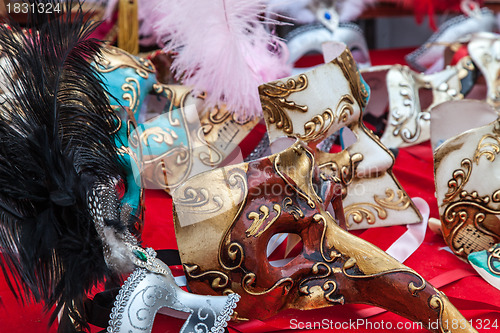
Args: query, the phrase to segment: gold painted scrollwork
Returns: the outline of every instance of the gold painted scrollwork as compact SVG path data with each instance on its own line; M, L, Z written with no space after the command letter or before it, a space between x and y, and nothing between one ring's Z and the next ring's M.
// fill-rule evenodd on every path
M391 111L392 118L390 124L394 126L393 135L396 136L400 136L404 143L413 143L419 138L421 131L420 120L430 121L430 113L425 111L420 112L420 108L417 107L418 97L413 87L414 83L414 79L409 69L405 67L400 67L400 74L404 77L404 82L399 83L400 88L399 93L403 98L402 106L406 109L405 113L399 106L394 107ZM415 128L413 133L407 126L412 121Z
M248 186L245 172L240 169L235 169L227 176L227 183L231 189L238 188L241 190L241 196L238 201L239 207L237 212L234 216L229 226L225 231L219 245L218 255L218 259L220 266L229 271L235 270L240 267L244 259L244 251L240 244L231 241L230 233L245 206L248 195Z
M168 128L164 128L158 126L154 127L148 128L142 132L140 136L142 141L145 146L149 146L149 140L152 136L152 140L159 144L163 144L164 143L170 146L174 145L174 140L178 139L178 135L172 130Z
M420 281L420 285L416 285L413 281L408 284L408 290L412 296L416 296L418 292L424 290L427 284L424 278L414 271L408 268L401 268L391 269L377 273L371 274L354 275L347 272L348 269L352 268L357 265L355 258L349 258L344 264L342 268L342 272L346 277L354 279L370 279L375 277L379 277L390 274L401 273L407 274L412 276L416 278Z
M480 140L474 154L474 162L479 165L479 161L482 156L485 156L488 161L493 162L500 151L500 137L493 135L489 134L483 136Z
M325 239L327 228L327 223L325 217L324 217L320 214L316 214L312 217L316 222L324 224L323 225L323 229L320 241L320 250L323 260L328 263L332 263L333 262L337 259L341 257L341 254L339 253L335 250L331 250L328 254L329 258L324 254L326 253L325 246Z
M284 211L289 213L293 216L295 220L299 220L299 218L303 218L305 216L303 211L297 206L293 205L292 200L290 197L286 197L283 201L283 209Z
M438 295L433 295L429 301L429 305L431 308L439 311L438 320L439 325L439 329L441 333L447 333L452 332L448 329L445 329L443 322L444 307L444 303L442 299L442 297L446 297L445 295L438 291ZM447 325L449 325L448 321L447 320Z
M122 89L125 93L121 96L124 100L129 102L128 106L133 114L134 114L139 110L137 110L139 102L139 97L141 93L139 81L136 78L128 77L124 80L127 82L122 85Z
M293 125L288 115L285 110L307 112L308 108L304 105L297 105L295 102L285 99L293 93L305 90L308 85L307 75L301 74L297 80L293 79L289 79L286 83L269 83L259 86L259 93L264 113L268 118L268 122L271 124L276 124L277 129L283 129L286 134L293 134Z
M461 163L462 167L466 170L458 169L454 171L452 175L452 179L448 181L448 191L445 195L443 202L444 203L450 202L463 188L464 186L469 180L472 170L472 161L469 159L464 159Z
M180 107L181 111L181 114L184 114L184 107L186 99L189 95L190 91L188 90L183 91L179 97L176 90L170 86L158 83L153 84L153 91L158 95L164 95L170 102L168 109L164 112L168 113L168 116L170 125L175 127L181 125L180 120L173 118L174 110Z
M221 209L223 205L223 199L218 196L211 196L209 190L205 188L198 188L188 187L184 190L183 197L179 197L176 201L176 206L184 206L194 208L191 213L201 214L214 213Z
M386 196L384 197L375 195L374 200L381 206L388 209L395 210L404 210L408 208L410 204L410 200L407 194L403 191L398 189L396 192L392 189L388 188L385 192Z
M328 108L321 115L317 115L311 120L305 123L304 126L305 134L303 135L298 134L297 137L302 140L307 141L312 141L320 139L325 136L328 131L332 125L334 121L334 115L332 110Z
M317 276L307 278L301 281L299 285L299 293L306 295L311 295L310 287L307 283L315 280L319 280L327 278L334 273L339 273L342 271L338 268L332 268L326 264L321 262L318 262L313 265L312 269L312 273ZM340 304L344 304L344 297L341 295L335 298L331 296L338 290L336 281L329 279L321 284L321 289L323 292L323 296L328 302L333 303ZM320 268L323 268L325 272L320 272L323 270Z
M351 156L347 150L341 152L336 154L336 158L331 161L324 163L320 164L319 167L320 169L330 176L339 178L344 186L346 187L351 184L353 180L356 173L356 169L358 164L363 160L363 155L359 153L356 153Z
M283 296L287 294L292 287L294 283L292 278L288 277L289 278L282 278L276 282L273 286L265 290L261 291L255 291L250 289L255 283L256 277L255 273L247 273L243 278L241 284L244 290L249 294L256 296L264 295L272 291L281 286L283 287Z
M147 59L141 58L136 57L124 51L119 48L107 46L108 47L103 48L102 51L103 56L95 58L96 67L98 71L102 73L108 73L113 71L119 68L124 67L133 68L139 76L145 79L149 79L149 74L155 74L155 69L151 61Z
M270 215L270 209L265 205L259 206L259 212L250 212L247 217L253 221L250 227L245 231L246 237L254 237L256 238L260 236L273 225L274 222L280 217L281 213L281 206L278 204L274 204L273 208L275 212L275 216L270 219L262 230L260 230Z
M197 131L197 137L199 141L209 151L201 151L198 156L199 160L204 164L211 167L216 167L221 163L223 159L223 155L214 145L207 142L204 137L204 128L200 127Z
M370 210L370 208L374 210L377 214L378 218L383 219L387 219L387 211L381 207L371 203L359 203L353 204L348 206L344 208L344 213L347 221L352 215L353 222L357 223L361 223L365 218L368 224L374 224L376 221L375 213Z
M388 215L387 210L404 210L410 206L410 199L405 192L398 190L395 191L389 188L385 190L385 197L376 195L374 197L375 204L367 202L357 203L348 206L344 208L345 217L347 221L351 216L355 223L360 223L366 219L367 223L374 224L376 221L375 212L379 219L386 219Z
M461 256L465 256L474 251L482 250L488 248L497 241L500 240L497 234L486 228L483 224L488 215L500 215L500 209L491 207L490 203L500 203L500 190L496 190L492 195L481 196L475 191L470 193L463 189L469 180L473 166L471 159L464 159L461 163L463 169L458 169L453 172L452 178L448 183L448 190L442 203L448 203L441 218L444 227L450 231L446 238L450 246L454 253ZM491 151L481 152L480 147L486 147L481 139L473 159L478 163L480 157L485 153L487 160L495 158ZM452 202L450 201L458 196L460 198L456 201Z
M208 271L201 273L197 274L195 273L201 269L197 264L193 265L183 264L183 267L188 277L192 279L199 279L212 277L211 282L211 288L216 289L223 288L227 286L229 282L229 276L219 271Z

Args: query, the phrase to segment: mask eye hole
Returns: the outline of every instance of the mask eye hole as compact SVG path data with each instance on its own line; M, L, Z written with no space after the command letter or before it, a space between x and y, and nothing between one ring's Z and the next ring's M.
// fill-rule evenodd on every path
M279 233L272 236L268 243L267 248L267 258L271 266L276 267L282 267L288 264L295 258L301 254L303 250L303 243L301 238L298 234L290 233Z
M346 125L327 138L322 141L318 146L319 149L325 152L333 153L337 153L349 147L358 141L357 137Z
M431 105L433 101L433 95L432 90L423 88L419 88L418 93L419 100L420 104L420 110L417 111L423 111L428 109Z

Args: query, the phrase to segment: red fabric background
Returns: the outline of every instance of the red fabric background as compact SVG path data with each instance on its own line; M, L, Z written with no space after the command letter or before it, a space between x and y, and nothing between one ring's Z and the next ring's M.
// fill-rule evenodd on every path
M445 244L441 237L428 230L424 244L404 263L415 270L445 293L466 318L481 332L497 332L500 324L500 292L481 279L469 265L443 249ZM344 323L343 332L379 332L398 331L398 325L412 325L408 321L392 313L385 312L369 317L367 323L349 328L349 321L354 322L375 309L366 306L356 305L345 305L310 311L286 311L264 322L256 321L230 325L230 332L296 332L299 324L304 325L315 322L326 323L335 327L335 323ZM431 209L431 217L438 217L436 200L434 196L433 168L432 153L429 143L424 143L417 146L400 150L394 169L396 176L411 197L421 197L427 201ZM146 191L146 218L143 236L145 245L158 249L176 248L175 238L172 221L172 202L167 194L157 191ZM40 305L23 306L15 300L3 278L0 278L0 332L20 333L25 332L47 332L47 316ZM385 250L407 229L402 226L395 226L355 232L357 235ZM373 65L383 64L404 63L403 56L411 50L383 50L371 52ZM184 321L159 315L155 322L153 333L178 332ZM241 146L244 155L251 151L261 138L265 130L261 124L251 134ZM408 332L424 332L425 330L412 327ZM311 332L324 332L328 329L316 329ZM174 271L180 272L180 267L172 267ZM55 333L55 324L49 331ZM92 332L99 332L99 328L93 328ZM318 58L309 61L322 61Z

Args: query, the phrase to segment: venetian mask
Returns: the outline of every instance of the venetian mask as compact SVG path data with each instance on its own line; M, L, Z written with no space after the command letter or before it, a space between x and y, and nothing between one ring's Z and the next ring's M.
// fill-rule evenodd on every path
M344 218L341 202L340 180L323 173L317 166L313 152L305 143L299 141L283 151L251 162L228 166L200 174L186 181L173 192L175 230L181 258L190 290L196 293L215 295L238 293L242 298L234 312L236 319L266 319L285 309L313 309L348 303L366 303L389 309L412 320L422 322L425 327L430 322L437 321L443 325L449 320L464 320L444 295L429 284L419 275L374 246L350 234L338 226ZM288 262L279 266L271 264L266 254L266 248L274 236L281 233L294 234L301 238L303 245L302 251ZM332 202L334 216L325 209ZM468 325L464 331L475 331ZM436 331L447 329L441 325Z
M167 85L157 82L155 68L151 61L133 56L118 48L106 47L103 51L103 57L96 60L96 68L103 74L105 83L110 93L115 99L110 101L125 107L117 109L117 115L121 120L117 128L120 139L116 141L123 156L128 162L129 184L135 184L134 191L138 191L141 186L146 188L171 190L193 175L213 168L219 165L231 154L259 120L258 117L244 119L233 113L228 112L224 106L208 109L204 105L204 95L193 96L191 88L178 85Z
M473 61L481 71L486 80L487 88L487 102L497 108L500 106L500 44L500 35L492 33L484 32L473 35L468 45L468 51Z
M400 65L374 67L363 71L363 77L372 89L372 98L366 109L366 118L370 116L377 118L386 118L386 125L381 136L381 143L390 148L395 148L412 146L430 139L430 113L435 106L447 101L462 99L473 87L476 77L476 71L470 57L463 57L456 66L450 66L439 72L427 75L412 71L409 67ZM387 117L385 114L387 107L389 111Z
M464 15L457 16L444 22L434 34L420 47L406 56L405 60L413 68L421 72L436 72L444 68L443 54L447 44L452 44L459 41L463 38L479 32L491 32L497 30L497 23L495 13L487 8L480 8L479 4L474 1L461 1L461 8Z
M340 134L344 149L338 153L330 153L315 149L316 161L323 172L333 177L338 177L345 187L343 202L346 222L349 229L359 229L374 226L415 223L421 222L421 216L409 197L399 184L391 171L394 161L393 155L361 121L362 111L366 105L369 95L369 89L359 74L350 52L341 44L333 46L333 61L303 74L265 84L259 88L265 118L271 143L277 142L284 137L295 137L313 146L335 133Z
M445 241L454 253L465 260L471 252L486 250L500 241L500 198L498 167L499 160L497 155L500 151L500 125L497 114L493 108L484 102L477 101L447 102L436 110L436 117L432 122L433 133L438 139L433 139L437 145L442 142L434 152L436 193L441 218L442 232ZM459 132L465 131L457 135L451 130L442 132L443 125L454 128ZM474 110L474 118L470 118L470 110Z

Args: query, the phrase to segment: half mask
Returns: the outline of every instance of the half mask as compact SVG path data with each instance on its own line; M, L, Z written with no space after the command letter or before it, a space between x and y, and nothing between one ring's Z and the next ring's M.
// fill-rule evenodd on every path
M500 241L500 199L498 167L499 160L497 155L500 151L500 125L497 114L493 108L485 102L476 101L446 102L435 110L437 115L433 117L432 130L435 144L439 145L434 153L436 193L441 218L442 232L445 241L455 254L464 259L472 252L486 250ZM452 129L443 132L444 124ZM470 110L474 110L474 118L470 118ZM455 123L450 127L450 119Z
M476 65L481 71L486 81L487 89L487 96L486 101L498 109L500 106L500 84L499 80L500 74L500 35L486 32L484 32L473 35L467 47L470 56Z
M476 79L476 69L470 57L463 57L456 66L450 66L443 70L429 75L418 73L405 66L400 65L388 66L379 66L368 69L362 72L363 77L372 89L372 98L368 104L366 111L365 119L373 118L386 120L385 129L380 128L376 130L383 131L381 142L389 148L406 147L430 140L430 113L433 107L447 101L462 99L472 88ZM385 114L387 107L389 111L387 117Z
M369 88L360 76L350 51L342 44L335 44L333 60L306 73L260 85L259 90L271 145L285 137L295 137L313 146L335 133L340 134L344 149L338 153L330 153L315 149L315 157L321 171L330 176L339 178L345 188L343 202L346 222L349 229L360 229L375 226L415 223L422 221L420 214L392 173L394 158L392 154L362 122L362 111L366 105L369 95Z
M194 96L190 88L178 85L165 85L157 81L154 67L151 61L133 56L120 49L107 46L103 51L103 56L95 61L96 69L104 75L104 81L110 93L116 100L111 100L111 104L117 104L125 108L117 108L117 115L121 120L117 129L120 139L117 143L124 158L129 161L130 183L136 183L136 192L140 186L155 189L164 189L168 192L195 174L211 169L219 165L236 149L238 145L259 121L258 117L239 119L237 115L229 112L223 106L207 109L204 105L204 95Z
M338 226L344 218L341 202L340 180L321 172L318 167L312 150L300 140L290 147L279 153L247 163L228 166L200 174L186 181L173 192L175 230L181 258L190 289L196 293L215 295L238 293L242 298L235 310L235 319L266 319L285 309L313 309L348 303L364 303L383 307L424 325L434 321L439 322L441 327L436 332L452 328L444 326L447 320L464 320L444 295L429 284L419 275L374 246L350 234ZM302 239L303 249L298 255L280 267L273 266L267 258L266 249L271 239L279 233L295 234ZM335 217L325 210L332 201ZM472 327L466 326L463 332L475 332Z

